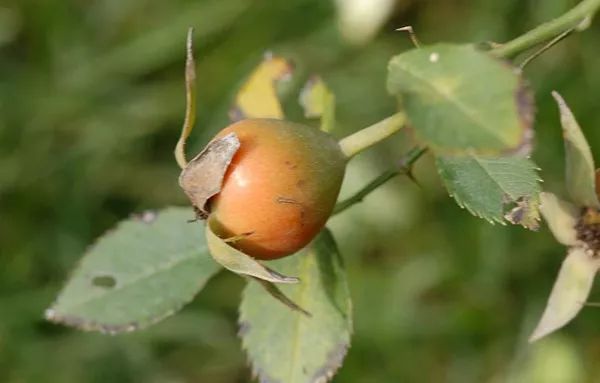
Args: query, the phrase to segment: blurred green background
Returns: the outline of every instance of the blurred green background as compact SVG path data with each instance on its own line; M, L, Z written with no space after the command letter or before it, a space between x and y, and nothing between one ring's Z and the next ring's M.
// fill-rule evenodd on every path
M176 181L179 172L172 155L184 113L183 66L186 28L194 25L199 79L198 126L189 147L199 150L204 142L227 122L227 109L238 86L267 50L293 58L297 65L296 87L312 73L320 73L336 93L339 123L334 133L338 138L393 113L396 102L385 93L386 64L390 57L411 47L408 37L394 28L412 24L423 42L468 42L505 41L571 8L576 1L556 0L370 0L127 0L1 0L0 5L0 382L192 382L223 383L252 381L236 332L237 305L243 281L230 273L221 273L180 313L140 333L112 337L76 331L46 323L41 316L86 248L96 237L133 212L187 202ZM540 314L565 251L543 227L537 234L515 227L490 225L456 206L441 186L430 158L423 158L415 168L421 189L405 178L397 178L330 223L346 260L354 302L355 332L351 349L334 382L600 382L600 309L587 307L569 327L532 346L525 342ZM565 95L593 147L600 152L600 112L600 25L599 21L586 32L572 36L532 63L526 70L538 102L535 160L543 170L544 188L563 194L563 154L557 111L549 94L554 88ZM412 140L405 132L352 161L342 192L344 197L398 161ZM287 99L293 120L303 119L292 95ZM590 300L600 300L600 289L597 285Z

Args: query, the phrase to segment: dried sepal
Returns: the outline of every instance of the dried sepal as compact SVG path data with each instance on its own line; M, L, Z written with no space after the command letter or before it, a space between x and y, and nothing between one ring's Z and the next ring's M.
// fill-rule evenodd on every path
M552 94L556 101L559 107L565 145L566 169L566 183L567 189L572 200L577 204L581 206L600 207L595 186L595 169L593 157L588 143L571 111L564 100L559 93L554 91Z
M235 133L231 133L223 137L213 140L193 159L187 164L181 173L179 179L179 184L186 194L195 208L200 218L206 218L209 214L206 204L209 199L220 192L225 174L235 154L240 146L240 142Z
M590 252L580 247L574 247L569 252L562 265L552 290L546 307L541 319L528 341L533 342L559 329L571 321L579 312L585 303L587 299L591 289L595 275L600 267L600 259L596 257Z
M294 311L300 312L308 317L311 317L311 314L296 303L286 295L273 283L260 278L252 277L251 279L257 282L264 287L265 291L274 298L289 308Z
M285 276L263 265L248 255L236 249L229 244L227 240L219 237L214 231L215 224L214 219L209 218L206 225L205 232L208 247L211 255L221 265L229 270L242 275L249 276L275 283L295 283L299 282L299 278Z
M185 143L191 132L194 127L196 116L196 111L195 107L196 101L196 83L195 61L193 55L193 28L189 28L187 37L186 52L185 77L186 93L186 106L185 117L180 137L176 145L174 152L177 163L183 169L187 165L187 161L185 157Z
M549 228L558 242L567 246L574 246L577 241L576 225L579 213L577 207L570 203L560 199L552 193L543 191L540 195L540 210Z

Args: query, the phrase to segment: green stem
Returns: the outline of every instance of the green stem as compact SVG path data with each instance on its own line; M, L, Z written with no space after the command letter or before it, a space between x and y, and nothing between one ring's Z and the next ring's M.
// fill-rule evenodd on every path
M380 186L398 175L406 174L410 174L410 170L412 166L428 149L416 147L408 152L402 162L402 167L398 169L394 169L388 170L378 176L353 195L346 199L337 203L332 214L333 215L340 213L357 203L361 202L365 197Z
M514 39L491 50L492 54L502 57L511 57L542 42L550 39L558 35L566 30L577 26L587 17L592 17L600 7L600 0L584 0L564 14L555 19L545 23Z
M398 131L404 126L406 119L405 113L399 112L379 122L352 134L340 140L339 144L343 153L345 154L347 158L350 158L373 145L387 138Z

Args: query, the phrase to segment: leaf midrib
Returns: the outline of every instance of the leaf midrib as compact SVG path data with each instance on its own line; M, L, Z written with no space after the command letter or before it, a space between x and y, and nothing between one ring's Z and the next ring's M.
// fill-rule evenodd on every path
M474 159L477 164L478 165L483 169L486 174L498 187L503 193L511 197L512 200L515 201L520 197L529 196L531 195L531 193L519 195L518 193L512 193L505 189L505 188L492 174L488 167L484 165L479 157L475 156L470 156Z
M295 319L293 333L294 341L291 352L291 361L288 373L288 378L286 382L294 383L296 363L300 347L300 336L299 338L302 314L298 313L295 313ZM308 268L310 262L316 255L311 251L306 254L303 260L302 269L299 275L302 281L299 291L298 297L295 302L301 307L307 309L305 304L306 292L311 281L311 273L305 276L304 274Z
M487 124L480 120L473 111L457 99L452 97L430 82L420 73L412 68L402 65L402 62L396 61L396 65L407 74L420 82L451 103L456 105L460 111L462 111L464 115L476 125L480 127L489 134L497 139L506 145L509 145L505 138L494 129L490 129Z

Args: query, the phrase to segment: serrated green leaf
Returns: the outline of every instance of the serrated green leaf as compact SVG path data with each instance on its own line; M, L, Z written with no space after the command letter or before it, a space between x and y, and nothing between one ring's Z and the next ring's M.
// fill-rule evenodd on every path
M575 118L564 100L558 92L551 92L559 107L565 147L566 175L566 185L570 196L575 203L581 206L600 207L597 196L595 186L595 167L593 157L589 146Z
M588 254L583 248L572 248L569 252L562 265L552 290L545 310L539 323L528 341L533 342L561 328L573 319L579 312L585 303L591 290L594 278L600 266L600 260L592 254Z
M331 378L341 364L349 345L351 330L351 304L345 274L340 256L333 238L326 229L317 238L310 247L292 256L273 262L273 266L282 272L300 275L301 283L297 285L280 285L281 290L296 303L311 313L310 317L290 309L274 299L257 284L249 283L244 292L240 309L240 335L252 365L254 373L258 376L261 382L300 383L325 382Z
M432 46L413 49L394 57L389 64L387 86L390 93L401 97L402 104L419 140L436 152L442 154L470 153L492 155L517 151L523 154L530 150L533 118L533 99L516 70L507 64L471 46L461 45L438 44Z
M527 226L531 219L539 218L538 201L538 195L540 191L539 180L535 165L531 160L520 157L508 157L486 158L471 155L462 157L436 157L436 164L440 175L449 193L457 202L461 206L466 208L473 214L489 221L503 223L509 206L514 203L519 207L528 206L520 220L514 222Z
M51 308L46 311L46 319L82 329L113 333L138 329L156 322L175 312L188 302L220 268L211 258L201 232L201 226L187 222L194 214L192 209L171 207L156 213L149 212L122 222L114 229L98 240L85 255Z
M290 277L277 272L265 266L250 256L236 249L229 244L226 239L220 238L214 231L215 221L209 217L205 229L205 236L210 253L214 260L222 266L235 273L245 276L249 276L276 283L297 283L299 280L295 277Z

